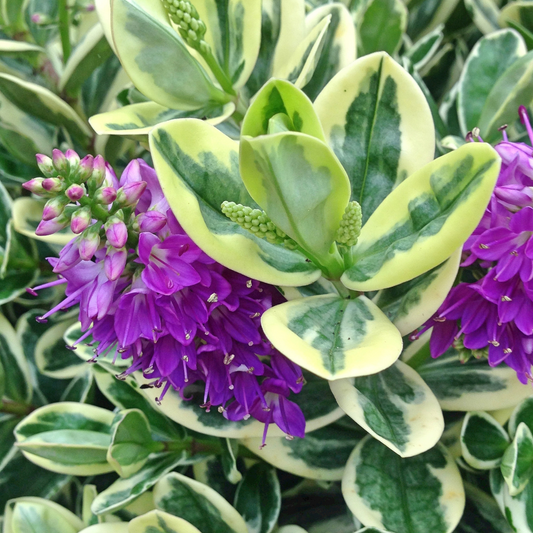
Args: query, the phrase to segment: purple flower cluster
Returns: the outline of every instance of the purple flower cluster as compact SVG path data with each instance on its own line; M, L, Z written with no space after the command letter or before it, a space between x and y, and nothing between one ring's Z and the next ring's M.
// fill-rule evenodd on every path
M206 255L188 236L176 220L162 192L155 171L141 159L129 163L119 181L109 165L94 197L86 209L91 215L81 234L64 247L58 258L48 258L59 279L29 290L33 295L36 290L59 284L66 284L65 299L38 320L44 321L58 310L80 304L79 316L84 333L72 348L91 335L96 344L94 360L109 354L132 360L131 365L119 378L140 370L154 387L160 387L159 403L171 386L186 400L185 388L198 381L204 384L203 406L208 412L213 405L229 420L247 420L250 416L265 423L265 438L269 423L274 423L290 437L304 437L305 421L301 408L288 399L291 392L299 393L304 383L301 370L278 352L263 338L260 323L261 314L270 307L276 290L227 269ZM71 224L78 224L74 214Z
M490 202L479 225L464 246L465 259L461 266L477 268L484 274L476 283L461 283L453 288L436 314L417 335L432 327L430 346L432 357L439 357L455 342L459 341L466 349L475 351L482 350L487 351L489 365L494 366L504 362L516 371L519 379L524 383L532 381L531 368L533 362L533 148L527 144L509 142L504 132L504 141L497 145L496 149L502 159L502 168ZM525 108L521 107L519 113L533 145L533 133Z

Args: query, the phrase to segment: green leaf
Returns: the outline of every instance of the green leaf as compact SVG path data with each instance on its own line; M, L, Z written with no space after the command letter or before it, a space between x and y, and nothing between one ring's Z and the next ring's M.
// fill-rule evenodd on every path
M82 372L72 379L61 396L61 401L85 403L93 403L95 389L93 375L88 369L87 371Z
M464 420L461 435L461 443L464 460L472 467L481 470L486 470L494 468L500 465L504 454L510 442L510 440L506 432L496 420L485 412L481 411L472 411L467 414Z
M113 422L113 426L110 445L107 454L107 461L121 477L127 478L134 474L142 468L146 462L148 457L152 451L162 448L162 443L156 443L152 440L149 422L143 412L137 408L118 412Z
M129 533L129 524L120 522L121 523L103 523L91 526L83 530L79 533Z
M484 34L490 34L499 29L498 16L499 18L499 10L496 3L492 0L465 0L465 6L469 12L476 27Z
M137 472L128 478L120 478L97 496L94 501L91 508L94 514L100 515L112 512L122 508L128 505L152 487L166 474L175 468L180 465L187 464L181 454L169 453L155 453L150 456L144 466Z
M246 473L242 481L239 485L235 498L235 507L245 520L248 529L248 533L271 533L276 525L281 508L281 495L280 486L275 469L268 465L259 463L251 467Z
M465 505L465 496L460 473L454 461L444 447L440 445L422 454L408 458L402 458L375 440L368 436L354 450L348 461L342 484L342 492L348 506L352 512L364 525L382 528L398 533L451 533L459 522Z
M330 15L331 19L323 38L322 49L312 77L303 88L304 92L313 100L317 97L320 92L333 76L356 59L356 34L353 19L348 9L338 2L333 4L325 5L311 11L306 18L306 27L313 27L323 18Z
M335 379L372 374L380 371L392 365L400 355L402 348L402 339L398 331L374 303L363 296L353 300L343 299L336 295L324 295L295 300L278 305L266 311L262 317L262 328L272 344L293 362L325 379Z
M434 446L440 438L444 429L444 421L441 409L436 398L417 372L401 361L397 361L390 367L373 375L330 382L330 386L341 408L354 420L374 437L402 457L410 457L426 451Z
M76 139L83 143L92 135L87 125L76 113L70 106L49 90L39 85L25 81L9 74L0 74L0 92L21 110L35 117L52 124L65 127Z
M417 38L428 33L441 24L446 22L459 3L459 0L435 0L431 2L417 2L409 6L409 22L407 32L411 38Z
M533 437L531 429L522 421L519 425L512 443L506 450L502 460L501 467L502 474L507 484L511 496L515 496L521 492L530 481L533 474Z
M435 54L443 39L443 25L439 25L435 29L418 40L407 51L403 56L409 59L415 70L421 70Z
M250 195L261 206L276 225L299 244L303 249L327 264L330 251L350 196L350 186L346 173L329 147L320 140L301 133L288 132L252 138L248 136L242 136L240 147L240 166L242 178Z
M142 392L149 400L151 406L178 423L202 434L225 438L234 438L239 439L253 437L262 437L264 430L264 424L252 418L235 422L227 419L215 409L208 410L201 408L204 391L203 387L189 386L187 393L190 400L183 400L179 394L171 389L166 394L164 399L159 406L156 400L161 391L156 388L142 388ZM327 382L304 371L306 384L300 393L291 395L289 399L297 404L301 409L306 420L306 431L310 432L325 426L335 421L343 415L330 391ZM269 436L284 437L285 435L278 427L272 425L269 429ZM135 376L141 386L151 383L139 376Z
M452 348L437 359L432 359L428 356L422 364L416 367L417 371L435 394L443 410L454 411L490 410L515 406L521 400L531 395L531 386L520 383L514 370L504 365L493 368L489 366L486 360L471 359L466 363L462 363L457 352Z
M528 397L519 403L513 411L509 420L508 429L510 437L514 439L518 427L523 421L533 432L533 397Z
M510 2L501 9L498 19L499 24L504 27L508 26L516 29L525 39L529 49L531 49L533 45L533 37L532 33L533 29L533 24L532 11L533 7L529 1L524 1L520 0L518 1Z
M459 80L459 87L457 107L461 130L464 136L469 131L478 126L483 109L491 90L504 73L513 63L526 54L526 47L524 41L516 31L505 29L490 34L479 40L474 47L468 57Z
M206 24L207 30L204 38L212 48L218 59L219 64L222 65L232 83L234 89L239 89L245 84L252 72L259 52L261 33L261 21L262 17L261 0L226 0L222 2L215 0L195 0L194 5L198 12L201 20Z
M0 52L1 56L18 55L39 53L43 53L46 51L41 47L36 45L28 42L6 39L0 39Z
M230 98L214 85L201 65L191 54L176 30L171 25L166 11L160 3L149 0L112 0L112 33L117 52L123 66L138 90L158 104L175 109L189 110L196 109L215 102L226 103Z
M374 52L383 51L392 55L397 51L400 45L407 26L407 10L404 4L399 0L371 0L358 25L359 45L359 55L363 56Z
M391 287L409 280L433 268L448 258L456 249L460 247L476 227L486 208L499 172L500 158L491 146L485 143L469 143L439 158L424 167L399 185L382 203L363 227L357 243L353 250L355 264L343 274L341 280L349 289L366 291Z
M129 523L128 529L128 533L201 533L198 529L188 522L183 519L161 511L155 510L134 519Z
M221 462L225 476L230 483L235 484L242 480L242 475L237 467L238 447L238 441L226 438L221 441L222 450L221 457Z
M387 316L404 336L414 331L432 317L446 298L456 278L461 258L462 248L458 248L448 260L431 270L405 283L381 291L374 297L373 301Z
M306 434L304 439L297 438L289 440L284 437L267 437L266 446L262 447L262 437L248 438L239 441L247 448L261 459L279 469L304 478L328 481L341 481L348 456L364 435L362 431L356 431L343 427L338 422Z
M154 489L154 502L158 509L183 518L199 529L203 533L248 533L246 523L236 510L221 496L215 491L209 487L180 474L174 472L167 475L157 483Z
M242 182L238 168L238 144L213 127L195 119L183 119L169 122L156 128L150 133L150 146L157 174L168 201L182 227L209 256L224 265L252 278L275 284L291 286L306 285L320 278L321 272L301 254L257 238L222 214L220 206L225 199L257 208Z
M2 364L5 374L5 387L4 396L11 400L22 403L26 403L30 401L32 394L32 389L28 364L24 357L20 343L17 338L15 330L4 316L0 314L0 363Z
M226 120L235 111L235 105L231 103L223 105L210 106L191 111L183 111L170 109L153 102L142 102L99 114L90 118L90 124L99 135L147 135L153 127L163 122L180 118L192 118L205 119L206 123L216 125Z
M506 123L511 124L516 122L518 105L530 105L533 88L533 52L529 52L512 63L504 72L493 86L486 100L479 119L479 126L483 140L491 142L500 139L500 133L498 127Z
M323 127L327 140L348 174L352 188L351 199L360 202L364 222L399 182L433 160L435 139L431 112L422 92L413 78L384 52L378 52L357 60L337 74L326 86L316 99L314 105Z
M70 402L64 402L44 406L32 412L14 429L18 447L22 450L27 459L44 468L55 472L76 475L93 475L112 471L112 467L106 461L107 449L110 443L110 433L113 414L102 408Z

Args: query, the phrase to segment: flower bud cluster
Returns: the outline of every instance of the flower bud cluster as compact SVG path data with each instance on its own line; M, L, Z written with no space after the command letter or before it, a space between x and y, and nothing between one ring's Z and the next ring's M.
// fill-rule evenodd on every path
M228 217L231 221L236 223L256 236L274 244L281 244L290 249L296 249L296 243L272 222L265 212L259 209L253 209L247 206L233 202L226 201L221 204L222 213Z
M340 226L337 232L336 240L339 244L343 244L347 246L354 246L357 242L361 230L362 222L362 213L361 208L358 202L352 201L347 206L340 223Z
M207 48L207 44L203 39L206 32L206 27L203 21L199 18L199 14L193 5L188 0L162 0L162 3L170 18L176 25L181 36L192 48L202 51L201 48Z

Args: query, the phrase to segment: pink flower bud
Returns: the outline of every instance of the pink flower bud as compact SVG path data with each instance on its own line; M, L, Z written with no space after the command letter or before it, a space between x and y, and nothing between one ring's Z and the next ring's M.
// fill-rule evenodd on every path
M62 214L68 202L68 198L63 196L59 196L48 200L44 207L42 217L44 221L48 221L53 219L57 217Z
M117 191L117 201L119 205L124 206L131 206L136 204L142 195L146 188L147 183L142 181L138 181L129 183L122 187Z
M104 262L104 269L105 273L109 280L114 281L120 277L123 272L126 265L127 256L127 252L125 248L117 249L113 247L108 247L106 256Z
M117 196L117 190L113 187L102 187L95 192L94 198L96 202L104 205L108 205L114 202Z
M73 233L77 234L81 233L86 230L90 223L92 215L90 207L84 207L74 212L71 219L71 229Z
M86 192L85 187L82 185L76 184L72 184L65 192L66 196L72 201L77 201L84 196L85 196Z
M51 192L60 192L63 188L63 183L61 179L57 178L47 178L42 181L42 186L46 191Z
M42 173L45 177L54 177L57 173L54 168L52 159L46 155L40 154L36 154L37 165Z
M53 166L59 173L63 174L67 174L69 169L68 161L64 153L57 149L54 149L52 153Z
M33 193L39 195L47 195L47 191L43 188L43 184L44 178L34 178L22 184L23 187Z
M89 179L93 172L94 157L91 155L86 155L80 162L77 175L78 181L82 183L86 182Z
M65 156L67 159L69 166L69 170L71 174L77 171L78 168L80 164L80 158L78 154L73 150L72 149L68 149L65 154Z
M100 244L100 238L98 225L94 225L85 230L80 241L79 249L80 257L84 260L91 260L94 255L98 249Z
M67 226L69 221L66 217L62 216L51 220L42 220L39 224L35 231L36 235L41 236L45 236L53 234L63 229Z
M101 186L104 180L106 173L106 167L104 158L100 154L94 158L93 165L93 169L91 177L89 178L92 184L97 187L97 188Z
M127 241L128 237L128 230L126 224L116 216L112 216L106 223L104 227L105 227L105 231L108 242L110 245L116 248L120 248L124 247Z
M60 273L64 271L68 270L78 264L81 260L79 252L79 247L80 237L73 239L60 251L59 255L59 259L52 270L56 273Z
M154 233L161 230L166 225L167 221L166 216L158 211L153 210L148 212L142 213L137 217L138 224L141 232L149 232Z

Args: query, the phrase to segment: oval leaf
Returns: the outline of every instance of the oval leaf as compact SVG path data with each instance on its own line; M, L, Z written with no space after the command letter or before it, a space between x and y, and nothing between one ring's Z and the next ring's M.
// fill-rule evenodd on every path
M128 533L201 533L198 529L188 522L182 519L165 512L155 510L134 519L129 523Z
M511 496L515 496L521 492L530 481L533 475L533 436L531 431L527 425L522 422L519 425L511 446L506 450L502 460L501 469L502 474L507 484Z

